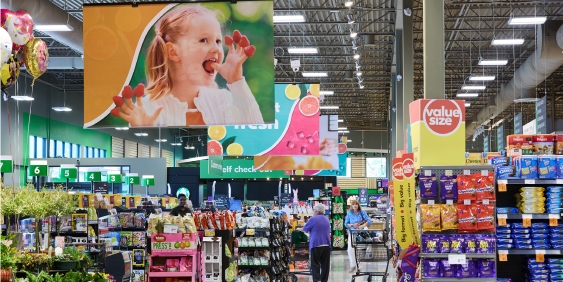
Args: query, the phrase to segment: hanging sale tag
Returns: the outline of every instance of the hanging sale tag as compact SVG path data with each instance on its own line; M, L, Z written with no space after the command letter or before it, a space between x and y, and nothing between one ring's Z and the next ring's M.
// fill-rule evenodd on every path
M508 261L508 250L500 250L498 251L499 255L499 261L504 262Z
M501 226L506 226L507 224L507 214L498 214L497 217L498 221L498 225Z
M523 227L531 227L531 223L532 215L527 214L523 214L522 217Z

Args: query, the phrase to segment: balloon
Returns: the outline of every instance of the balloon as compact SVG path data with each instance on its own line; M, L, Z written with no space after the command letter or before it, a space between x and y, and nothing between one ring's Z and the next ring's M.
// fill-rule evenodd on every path
M20 64L17 60L17 54L16 56L17 51L13 51L6 64L2 65L0 73L1 75L1 89L3 90L8 88L15 84L19 76L20 70Z
M7 31L2 28L0 28L0 53L1 51L0 60L0 66L5 64L8 60L9 59L12 52L12 41Z
M1 15L1 20L2 26L9 33L13 43L15 45L13 49L19 49L21 45L25 45L29 40L33 38L33 30L34 24L32 19L30 15L24 10L13 12L2 8Z
M35 39L31 40L26 44L24 49L25 63L26 68L29 73L36 79L44 73L47 69L49 61L49 56L47 46L45 42L40 39Z

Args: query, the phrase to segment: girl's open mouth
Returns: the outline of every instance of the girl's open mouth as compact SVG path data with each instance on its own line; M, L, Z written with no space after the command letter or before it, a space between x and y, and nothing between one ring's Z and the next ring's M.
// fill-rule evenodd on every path
M216 59L211 59L204 61L202 65L205 71L210 74L214 74L215 72L215 71L212 66L212 63L216 63Z

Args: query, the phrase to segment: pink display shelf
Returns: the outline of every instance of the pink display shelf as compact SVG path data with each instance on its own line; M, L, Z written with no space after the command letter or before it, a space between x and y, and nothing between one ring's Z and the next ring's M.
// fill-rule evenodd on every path
M195 277L195 273L193 272L150 272L149 275L149 277Z
M191 266L186 271L152 272L149 267L148 282L153 282L164 281L163 278L173 278L177 277L188 278L183 280L191 282L196 282L197 268L200 263L199 260L199 254L197 250L197 242L198 238L197 233L178 233L176 234L153 234L151 237L151 243L152 251L150 259L150 267L157 266L166 268L166 261L171 259L182 260L185 258L191 259Z

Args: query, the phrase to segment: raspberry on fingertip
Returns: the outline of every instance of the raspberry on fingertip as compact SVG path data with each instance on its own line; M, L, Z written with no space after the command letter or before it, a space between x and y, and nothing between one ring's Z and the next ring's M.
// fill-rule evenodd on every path
M116 116L114 117L119 117L120 113L120 110L117 108L115 108L110 111L111 115Z
M244 48L244 52L246 56L250 58L251 57L253 56L256 50L256 47L252 45L250 46L248 46Z
M145 90L145 86L141 83L133 90L133 94L137 97L141 97L144 96Z
M133 90L132 90L131 86L127 85L128 86L125 86L122 92L122 96L125 98L129 98L128 99L132 98L133 94Z
M124 101L122 97L118 96L113 96L113 100L114 104L118 107L121 107L123 105Z
M232 45L234 41L232 37L227 35L225 37L225 44L228 45Z

